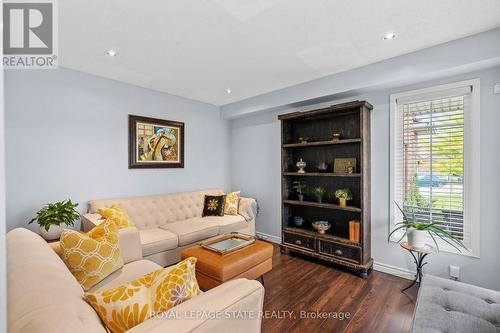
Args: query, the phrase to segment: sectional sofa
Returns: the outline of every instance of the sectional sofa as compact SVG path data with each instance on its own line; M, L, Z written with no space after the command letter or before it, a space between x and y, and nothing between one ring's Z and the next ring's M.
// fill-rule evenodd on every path
M240 198L238 215L227 215L220 217L202 217L203 204L205 195L215 195L224 193L220 188L200 191L127 198L100 200L89 201L88 213L83 215L83 225L84 231L88 231L101 222L101 217L97 210L116 204L125 209L136 227L139 234L144 258L152 261L164 267L180 261L180 254L183 249L206 239L229 232L239 232L255 236L255 219L257 212L257 203L255 199L247 198Z
M49 244L38 235L24 228L17 228L7 233L8 333L106 333L107 329L103 325L97 313L84 299L84 291L58 255L59 243ZM254 280L238 279L226 283L180 304L168 311L176 316L166 316L149 319L128 331L132 333L189 332L230 332L249 333L260 332L261 319L258 315L262 310L264 293L264 289L260 283ZM95 286L90 291L106 290L136 279L159 268L158 264L142 258L142 248L136 230L122 229L119 235L121 253L125 264L122 268L116 271ZM239 319L233 313L254 313L254 318Z

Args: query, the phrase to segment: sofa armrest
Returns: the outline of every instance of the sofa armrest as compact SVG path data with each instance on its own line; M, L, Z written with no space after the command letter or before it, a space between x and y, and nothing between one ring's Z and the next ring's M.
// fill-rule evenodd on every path
M141 243L140 236L138 229L134 227L120 229L118 233L120 250L124 264L135 261L143 259L142 251L142 247ZM61 257L62 253L60 242L53 242L49 243L50 247Z
M223 284L202 294L148 320L128 331L130 333L197 332L221 332L256 333L261 331L261 319L264 296L264 288L260 283L254 280L238 279Z
M104 220L100 214L89 213L85 213L87 214L82 215L82 219L83 231L87 232L91 230L96 226L103 222Z
M257 203L256 199L251 198L247 198L241 197L239 203L238 214L244 217L246 221L250 221L255 219L257 217L259 209L258 203Z

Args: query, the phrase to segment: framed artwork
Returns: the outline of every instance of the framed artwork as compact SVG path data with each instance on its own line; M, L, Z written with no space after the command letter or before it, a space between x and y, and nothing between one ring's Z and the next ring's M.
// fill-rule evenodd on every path
M334 161L334 173L342 173L340 174L355 173L356 171L356 158L335 158Z
M184 168L184 123L181 122L129 115L129 169L136 168Z

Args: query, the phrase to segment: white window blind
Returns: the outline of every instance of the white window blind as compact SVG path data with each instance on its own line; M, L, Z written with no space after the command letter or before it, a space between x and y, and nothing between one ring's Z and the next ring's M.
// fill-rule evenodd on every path
M392 200L414 212L417 221L437 223L463 242L469 249L476 245L473 240L474 222L465 211L469 208L467 185L467 170L472 163L465 163L469 155L466 150L469 138L467 128L472 106L472 84L451 89L435 90L428 90L422 93L408 94L394 98L395 106L392 128L392 192ZM391 209L392 213L391 220L393 224L401 222L402 217L398 209Z

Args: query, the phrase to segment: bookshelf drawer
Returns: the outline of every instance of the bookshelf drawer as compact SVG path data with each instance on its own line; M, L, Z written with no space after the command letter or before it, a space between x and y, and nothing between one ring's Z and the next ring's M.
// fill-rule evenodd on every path
M361 249L358 247L354 247L343 245L336 243L322 240L318 240L318 253L325 255L331 256L350 261L356 263L361 263Z
M283 230L283 242L286 244L305 249L310 251L314 251L315 249L315 240L316 239L305 236L287 232Z

